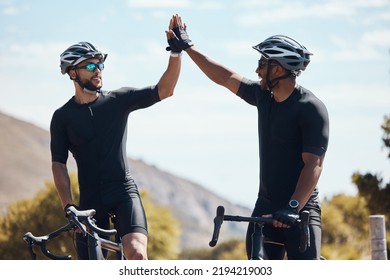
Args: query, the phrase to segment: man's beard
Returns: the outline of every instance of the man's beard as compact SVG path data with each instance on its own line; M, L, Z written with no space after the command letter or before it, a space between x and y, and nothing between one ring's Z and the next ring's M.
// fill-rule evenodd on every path
M84 89L88 89L86 90L93 92L91 93L95 92L95 93L101 89L102 87L102 82L98 85L100 86L96 86L92 83L93 82L89 80L84 83L83 84Z
M261 78L260 83L261 88L263 91L268 90L268 86L265 80L266 79L262 79Z

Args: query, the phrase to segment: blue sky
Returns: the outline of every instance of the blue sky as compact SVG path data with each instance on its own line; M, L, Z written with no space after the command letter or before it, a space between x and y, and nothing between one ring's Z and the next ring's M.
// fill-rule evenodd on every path
M165 50L166 43L165 32L172 14L179 13L187 24L190 37L197 48L216 60L250 79L258 80L255 70L259 55L252 47L273 34L283 34L293 37L314 53L311 63L298 79L298 83L314 92L327 106L330 116L330 142L322 176L319 183L321 197L330 197L336 193L356 194L356 189L351 182L351 174L356 171L377 173L390 182L389 167L390 163L381 141L382 133L380 128L385 116L390 114L390 0L334 0L313 1L309 0L289 1L222 0L216 1L189 0L179 1L170 0L52 1L0 0L0 111L4 112L48 129L52 113L73 95L73 85L67 77L60 74L59 54L69 46L79 41L89 41L108 54L104 76L104 89L113 89L125 86L141 87L156 84L166 67L169 55ZM206 78L188 57L184 55L181 75L174 96L150 108L132 113L129 120L128 155L196 182L232 201L250 207L254 204L258 189L258 165L257 118L256 109Z

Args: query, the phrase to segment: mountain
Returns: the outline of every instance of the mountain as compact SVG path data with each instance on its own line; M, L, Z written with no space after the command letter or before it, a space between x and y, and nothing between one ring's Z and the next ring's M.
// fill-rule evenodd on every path
M146 190L153 202L159 205L169 208L180 224L182 233L181 248L194 248L207 247L211 237L215 212L218 205L224 205L228 212L237 215L250 215L249 209L242 207L224 199L196 183L174 175L139 159L128 158L129 164L133 177L141 191ZM52 179L50 153L50 135L48 131L29 123L7 115L0 112L0 155L0 210L5 211L8 204L21 199L31 198L44 187L44 182ZM246 225L238 223L225 223L223 229L224 239L231 237L244 238ZM70 172L76 172L75 164L71 156L67 167Z

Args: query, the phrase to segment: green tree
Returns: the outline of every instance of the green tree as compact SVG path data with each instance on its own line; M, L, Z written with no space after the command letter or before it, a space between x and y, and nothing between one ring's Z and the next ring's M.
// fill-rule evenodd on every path
M356 185L358 189L359 195L365 198L367 202L367 206L369 210L369 214L373 215L378 214L384 215L386 217L387 241L387 248L390 248L390 242L389 238L390 234L390 183L383 184L383 179L380 175L368 173L364 174L358 173L360 172L355 172L352 176L352 182ZM384 119L384 123L380 126L383 130L383 135L382 140L385 148L390 150L390 117L386 116ZM388 250L388 258L390 258L390 250ZM390 159L390 151L388 156Z
M384 122L381 127L383 130L383 135L382 140L384 144L384 146L390 150L390 116L386 116L384 119ZM390 152L389 150L388 156L390 159Z
M357 172L352 175L352 181L357 187L360 195L366 198L368 205L371 214L383 214L387 216L388 221L390 217L390 183L384 184L382 179L379 175L370 173L362 174ZM383 135L382 140L385 148L390 150L390 117L385 117L384 122L381 126L383 130ZM390 159L390 151L388 156Z
M65 224L66 220L59 201L54 184L51 182L46 182L46 187L32 199L24 200L9 205L8 210L5 216L0 217L0 226L2 229L0 240L0 259L29 259L31 258L27 249L27 245L23 240L24 233L31 231L34 235L39 236L44 235L57 228ZM70 254L75 256L74 248L71 233L70 233L55 239L48 247L54 253L60 255L65 255ZM71 186L76 199L77 199L77 185L75 176L71 174ZM39 258L44 259L44 257L35 249Z
M2 229L0 233L0 259L19 260L31 258L27 249L27 245L23 240L23 235L29 231L38 236L44 235L58 228L66 223L66 219L60 205L56 189L53 182L46 182L46 187L33 198L17 202L9 205L7 213L3 216L0 216L0 228ZM150 259L176 259L179 253L178 245L180 234L177 221L172 217L171 213L167 209L154 205L145 193L141 193L148 219L150 235L148 251ZM71 255L74 260L76 257L72 231L52 240L48 245L48 249L53 253L60 255ZM71 186L73 195L76 201L78 201L78 187L76 175L71 174ZM38 259L47 259L37 250L33 250L37 253Z
M338 260L368 259L370 247L368 220L369 213L367 208L365 199L358 196L337 195L330 200L325 200L322 204L322 250L321 254L327 259Z
M359 194L367 200L367 205L370 211L370 214L383 214L387 216L387 220L390 216L390 185L389 183L383 186L383 179L378 175L374 175L370 173L363 174L357 173L353 173L352 179L353 183L358 187Z
M180 251L180 241L181 233L178 221L173 217L169 209L157 205L152 203L146 192L141 193L141 194L147 217L149 235L148 240L148 258L152 260L173 260L178 258Z

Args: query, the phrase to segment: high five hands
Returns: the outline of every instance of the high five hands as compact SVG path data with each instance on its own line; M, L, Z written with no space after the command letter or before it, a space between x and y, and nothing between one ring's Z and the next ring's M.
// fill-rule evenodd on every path
M166 31L167 36L167 40L169 45L166 49L168 51L174 52L175 53L179 53L184 50L188 48L193 46L193 44L191 40L190 40L186 30L187 28L185 24L183 24L180 16L176 14L172 16L170 20L169 27L169 31Z

